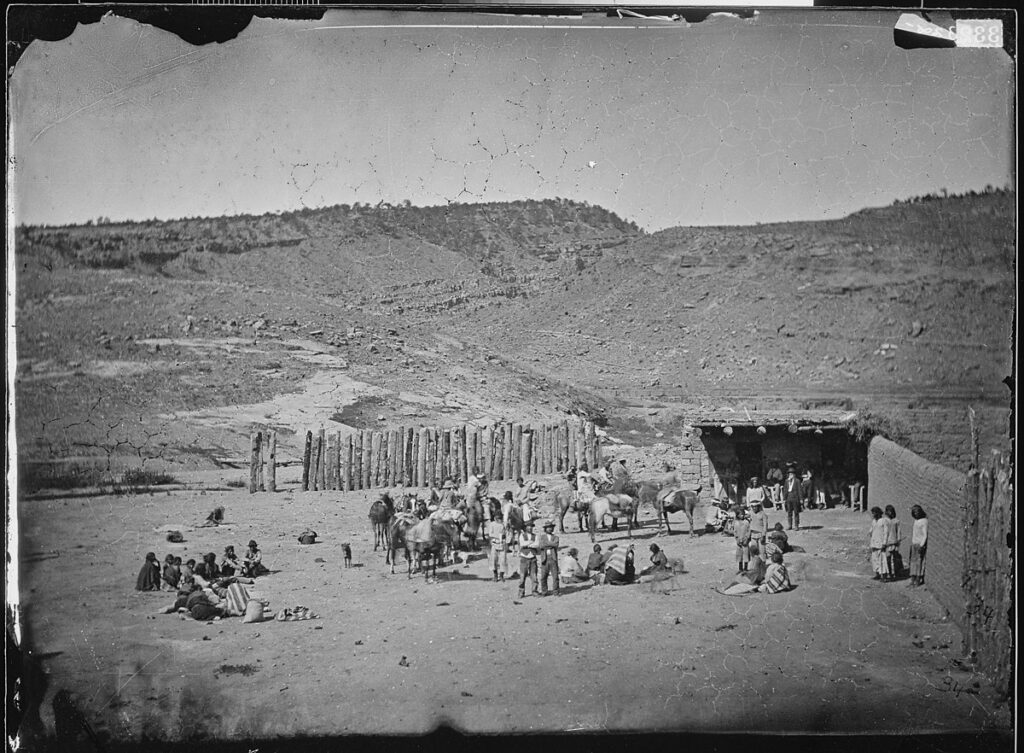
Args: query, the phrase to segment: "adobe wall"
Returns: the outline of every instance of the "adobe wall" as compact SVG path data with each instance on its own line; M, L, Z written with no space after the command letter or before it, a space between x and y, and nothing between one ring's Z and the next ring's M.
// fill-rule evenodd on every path
M967 474L931 462L895 443L880 437L874 437L868 446L868 505L883 508L890 504L895 507L900 524L902 539L901 552L908 567L913 520L910 515L911 506L918 503L926 512L929 522L925 585L948 612L952 620L962 628L965 624L966 599L962 587L964 522L962 515Z

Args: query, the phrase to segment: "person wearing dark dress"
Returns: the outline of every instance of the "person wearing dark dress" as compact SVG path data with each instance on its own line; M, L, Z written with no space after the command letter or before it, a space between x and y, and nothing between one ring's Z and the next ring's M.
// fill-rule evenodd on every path
M137 578L136 590L141 591L149 591L160 590L161 569L155 553L149 552L146 556L145 561L141 568Z
M196 575L204 579L208 582L212 583L220 577L220 570L216 563L216 555L212 552L203 556L202 562L198 563L194 571Z

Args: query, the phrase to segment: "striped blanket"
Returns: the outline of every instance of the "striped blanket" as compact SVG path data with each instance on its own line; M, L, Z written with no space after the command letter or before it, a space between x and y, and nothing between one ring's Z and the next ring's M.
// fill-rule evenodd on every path
M245 614L246 605L251 598L245 588L240 584L236 583L232 583L227 588L227 592L224 598L224 605L227 616L241 616Z

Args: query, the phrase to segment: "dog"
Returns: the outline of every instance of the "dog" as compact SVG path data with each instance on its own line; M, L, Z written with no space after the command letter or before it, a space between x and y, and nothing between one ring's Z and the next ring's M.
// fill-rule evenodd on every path
M342 549L344 556L344 567L349 569L352 565L352 555L351 546L347 543L342 544Z

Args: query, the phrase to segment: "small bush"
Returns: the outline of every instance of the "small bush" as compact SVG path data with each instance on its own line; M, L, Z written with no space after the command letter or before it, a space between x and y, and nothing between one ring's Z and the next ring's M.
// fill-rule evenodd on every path
M244 488L248 486L248 482L243 479L233 479L225 482L226 486L233 488Z
M102 486L111 480L109 474L102 469L94 466L84 466L73 464L59 466L34 464L24 464L19 470L19 492L24 493L32 493L45 489L55 489L66 490Z
M888 414L865 410L857 413L852 419L847 422L847 430L857 441L868 442L875 436L880 436L907 447L910 439L910 433L907 427L898 417Z
M145 486L153 486L177 483L177 479L170 475L162 472L156 472L143 469L126 469L122 475L120 484L134 487Z

